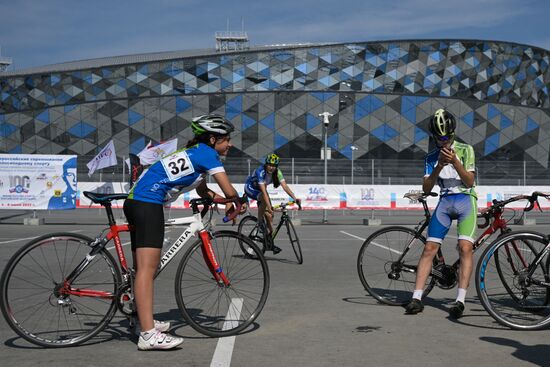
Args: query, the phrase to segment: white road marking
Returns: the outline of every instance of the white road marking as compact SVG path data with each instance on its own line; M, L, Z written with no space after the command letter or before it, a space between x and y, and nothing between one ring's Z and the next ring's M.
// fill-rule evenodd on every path
M219 338L210 367L229 367L230 365L236 336L231 336L227 337ZM243 304L243 298L233 298L228 311L225 322L222 328L224 330L230 329L236 326L237 320L239 320L241 311Z
M397 254L402 255L400 254L403 253L398 251L387 247L374 242L371 242L371 244L376 246L390 251ZM342 233L360 240L365 242L365 238L362 238L349 233L344 231L339 231Z
M34 237L29 237L16 239L4 241L0 241L0 244L4 244L9 243L22 241L31 240L39 237L41 236L32 236ZM68 231L71 233L75 233L82 232L82 230L76 230L72 231Z

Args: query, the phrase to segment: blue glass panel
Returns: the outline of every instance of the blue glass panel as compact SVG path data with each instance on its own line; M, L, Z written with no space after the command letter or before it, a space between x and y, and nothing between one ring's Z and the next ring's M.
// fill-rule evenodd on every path
M281 61L285 61L294 56L292 54L288 52L277 52L273 54L274 58Z
M128 111L128 121L129 125L132 125L140 121L144 118L144 116L130 109Z
M473 112L469 112L462 117L462 121L467 124L470 128L473 128L474 117L474 113Z
M145 138L143 137L141 137L139 138L130 144L130 153L134 154L138 154L140 151L144 149L145 145Z
M183 99L180 98L176 98L176 113L179 114L182 112L186 111L187 109L191 107L191 104L187 101Z
M321 123L320 119L309 113L306 116L306 123L307 121L306 130L309 131Z
M383 124L377 128L372 131L371 134L378 138L380 140L384 142L385 142L395 137L400 134L397 131L386 124Z
M245 130L250 127L256 124L256 120L244 114L242 116L242 130Z
M351 160L352 158L352 152L351 148L352 144L348 144L340 150L340 153L347 157L347 158Z
M46 124L50 122L49 111L48 109L47 109L43 111L43 112L36 116L36 119Z
M221 78L220 82L220 86L222 90L226 89L231 87L233 83L225 79Z
M242 95L239 95L227 101L225 111L226 109L226 118L231 119L238 115L242 112Z
M143 66L139 68L137 72L144 75L144 76L148 76L149 72L148 71L148 64L144 64Z
M299 65L294 68L301 72L305 74L307 74L307 63L303 63Z
M0 137L7 137L14 133L16 130L17 132L17 127L9 123L3 123L1 124L0 125Z
M52 87L53 86L60 82L61 78L57 75L51 75L50 79L50 83Z
M275 133L274 136L274 148L277 149L286 144L287 142L288 144L288 139L281 135L277 133Z
M539 128L539 124L530 118L527 118L526 133L527 133L536 129Z
M408 96L404 96L401 100L401 114L409 121L414 124L416 123L416 101L414 97Z
M491 119L501 114L501 112L495 107L491 104L489 104L488 107L487 118L490 119Z
M328 92L313 92L309 94L311 95L320 101L324 102L328 100L336 95L336 93Z
M424 130L417 127L416 129L415 127L415 133L414 142L415 144L429 137L429 136Z
M96 130L96 128L85 122L81 121L72 126L68 131L71 134L79 138L83 138L85 137Z
M274 113L271 113L271 114L264 118L265 119L260 120L260 123L265 126L272 130L274 130Z
M11 154L21 154L22 152L22 146L20 145L18 145L16 146L8 152Z
M338 141L339 135L340 134L336 133L332 135L327 137L327 145L333 149L336 150L338 150Z
M245 74L245 70L244 67L238 69L233 72L233 81L234 83L239 81L243 79Z
M484 155L487 155L498 149L499 145L499 141L500 133L495 133L489 137L485 140Z
M207 65L205 64L200 64L196 66L196 75L199 76L204 74L207 73Z
M513 125L513 123L508 117L503 114L501 117L500 125L500 129L502 130L507 128L508 127Z
M64 112L66 113L71 111L75 109L78 105L72 104L73 105L68 105L64 106Z

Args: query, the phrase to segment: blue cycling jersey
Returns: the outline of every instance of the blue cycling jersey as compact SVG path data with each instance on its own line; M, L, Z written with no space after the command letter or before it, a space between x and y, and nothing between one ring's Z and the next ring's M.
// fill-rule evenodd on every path
M437 179L437 183L440 187L440 195L444 196L452 194L467 194L477 197L474 187L467 188L462 181L458 173L452 165L450 164L444 166ZM469 172L475 172L475 157L473 147L467 144L455 141L451 147L462 164L465 170ZM438 164L440 149L436 149L427 154L425 161L425 177L428 177L433 171Z
M191 147L177 151L165 157L153 164L150 168L143 172L131 190L127 198L141 201L161 204L165 202L175 200L179 194L193 190L204 180L207 174L212 175L221 172L225 172L223 165L216 150L203 143L200 143Z
M268 174L266 170L264 165L260 165L247 179L245 185L245 191L248 196L257 201L261 192L260 189L259 184L265 184L267 188L267 186L272 183L272 175ZM283 175L280 169L277 169L277 173L279 182L283 182L285 180Z

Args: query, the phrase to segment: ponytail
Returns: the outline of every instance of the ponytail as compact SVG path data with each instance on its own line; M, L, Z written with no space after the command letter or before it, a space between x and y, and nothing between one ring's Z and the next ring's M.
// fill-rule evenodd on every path
M200 143L203 143L211 147L210 140L211 134L203 134L199 135L195 135L192 139L187 142L186 147L187 148L189 148Z

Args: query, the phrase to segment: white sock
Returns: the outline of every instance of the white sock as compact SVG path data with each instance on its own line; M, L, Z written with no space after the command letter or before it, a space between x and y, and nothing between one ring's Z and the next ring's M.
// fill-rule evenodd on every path
M462 288L458 288L456 301L461 301L459 302L465 303L465 299L466 293L467 290Z
M418 290L414 290L412 298L415 299L420 300L422 299L423 291L422 289Z

